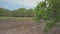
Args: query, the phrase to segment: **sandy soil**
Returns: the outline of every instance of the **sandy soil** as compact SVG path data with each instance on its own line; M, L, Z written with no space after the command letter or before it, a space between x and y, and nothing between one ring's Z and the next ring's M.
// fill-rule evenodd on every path
M36 23L32 22L34 21L28 20L3 20L5 21L0 21L0 34L42 34L42 29L41 31L42 28L40 24Z
M30 20L2 20L4 21L0 21L0 34L43 34L42 30L43 28L43 24L39 23L36 23ZM52 30L47 33L49 34L60 34L60 28L56 28L56 27L52 29L50 29Z

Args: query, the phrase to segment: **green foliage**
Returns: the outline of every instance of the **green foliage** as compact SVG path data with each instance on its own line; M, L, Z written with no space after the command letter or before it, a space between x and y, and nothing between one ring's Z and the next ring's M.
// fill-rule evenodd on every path
M0 8L0 16L4 16L15 17L33 17L34 16L33 9L31 9L21 8L14 10L10 10L2 8Z
M56 25L59 21L60 20L60 2L59 2L60 0L45 0L45 1L43 1L38 4L37 7L35 8L35 20L39 20L40 21L42 19L46 21L45 24L46 27L44 29L45 32L48 32L50 29ZM48 20L47 22L46 20ZM48 21L50 21L48 22Z
M8 14L9 9L8 11L8 9L0 8L0 16L7 16Z

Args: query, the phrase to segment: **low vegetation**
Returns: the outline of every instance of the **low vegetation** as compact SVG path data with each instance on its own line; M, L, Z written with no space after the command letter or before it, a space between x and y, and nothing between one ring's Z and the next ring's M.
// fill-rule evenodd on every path
M9 19L14 20L33 20L34 17L0 17L0 20L11 20Z

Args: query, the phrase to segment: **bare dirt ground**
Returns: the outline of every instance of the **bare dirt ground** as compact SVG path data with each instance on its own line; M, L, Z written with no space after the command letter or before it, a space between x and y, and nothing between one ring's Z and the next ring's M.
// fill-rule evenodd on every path
M36 23L35 23L31 20L2 20L4 21L0 21L0 34L42 34L42 28L40 24Z
M43 28L43 24L34 22L31 20L0 20L0 34L43 34L42 30ZM56 28L50 29L52 30L47 33L49 34L60 34L60 27L58 28L54 27Z

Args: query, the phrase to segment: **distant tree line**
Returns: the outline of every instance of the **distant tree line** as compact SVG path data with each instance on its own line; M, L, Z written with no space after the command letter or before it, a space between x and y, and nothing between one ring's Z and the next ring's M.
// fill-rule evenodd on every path
M29 9L21 8L14 10L9 10L4 8L0 8L0 16L4 16L13 17L33 17L34 15L33 9Z

